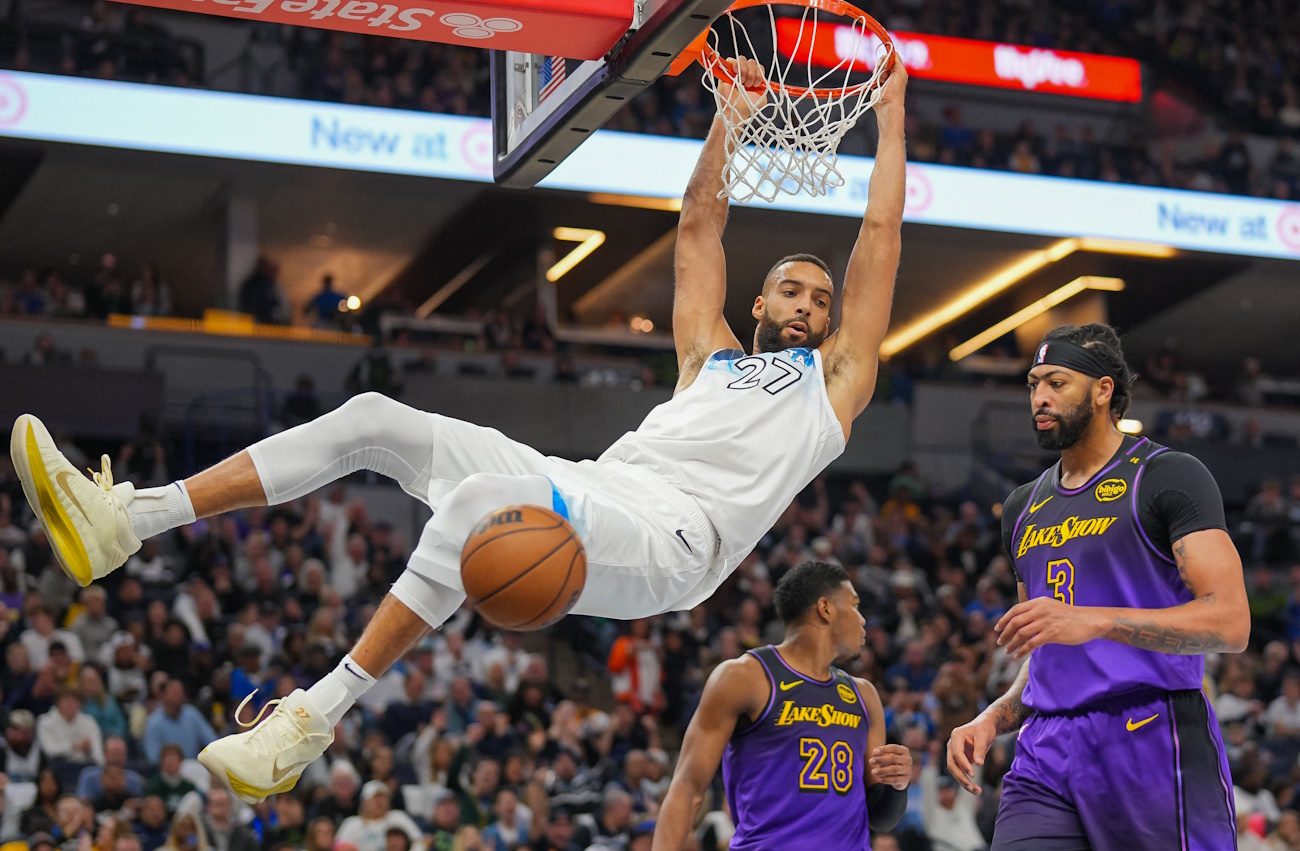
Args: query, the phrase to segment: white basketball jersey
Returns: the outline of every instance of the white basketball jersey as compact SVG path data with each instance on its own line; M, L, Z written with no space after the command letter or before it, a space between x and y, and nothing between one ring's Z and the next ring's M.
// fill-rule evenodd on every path
M821 353L812 348L795 348L749 356L739 350L720 350L710 355L693 384L670 400L654 408L636 431L625 434L600 457L599 462L619 461L647 469L696 500L719 534L719 571L710 583L715 587L751 551L805 486L845 450L845 436L827 395ZM713 588L699 589L706 596Z

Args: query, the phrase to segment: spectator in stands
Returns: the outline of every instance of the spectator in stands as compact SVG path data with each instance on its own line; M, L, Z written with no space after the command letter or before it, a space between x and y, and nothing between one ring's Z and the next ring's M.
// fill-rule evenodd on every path
M81 702L78 693L70 687L65 686L60 689L54 708L40 717L37 722L37 738L42 752L51 760L84 765L88 763L104 764L102 734L99 727L92 718L81 710Z
M118 622L107 613L107 593L101 586L89 586L81 591L80 600L84 611L70 626L69 631L76 637L83 648L100 648L106 645L118 629Z
M279 272L278 266L267 258L262 257L257 260L254 270L241 285L239 296L239 310L252 316L255 321L266 324L288 324L288 304L283 291L277 279Z
M258 851L260 844L251 830L234 819L232 811L231 795L223 788L214 784L208 793L205 811L206 818L204 825L214 851Z
M422 834L413 820L403 811L390 809L390 793L387 785L379 781L370 781L362 788L360 814L344 819L337 832L337 841L341 843L352 843L361 851L386 851L386 836L389 829L395 828L405 833L413 844L422 841Z
M319 398L316 394L314 380L309 374L303 374L298 377L294 390L285 397L280 416L283 426L289 428L315 419L324 412Z
M125 767L118 764L106 764L103 768L100 777L100 790L98 794L89 800L92 807L96 812L120 812L137 793L133 794L130 790Z
M494 821L483 831L483 841L488 851L510 851L527 841L530 829L530 820L519 817L526 812L521 810L516 792L512 788L504 787L497 791L493 809Z
M35 781L45 763L44 755L36 738L36 721L33 713L25 709L17 709L9 712L3 743L0 743L0 771L12 782Z
M172 305L170 289L167 283L159 276L156 267L151 263L147 262L141 265L139 277L131 286L130 297L134 314L142 316L170 316L172 312Z
M182 764L185 757L180 744L168 743L162 747L157 771L146 784L144 792L148 796L156 796L162 799L169 815L174 815L185 796L198 791L196 786L181 774Z
M632 818L633 812L631 795L616 787L610 787L603 793L599 817L589 825L581 823L574 832L576 845L583 848L594 845L603 846L625 847L630 840L633 826Z
M48 331L43 331L37 334L33 347L24 357L24 363L30 366L70 366L72 361L71 355L66 351L56 347L53 336Z
M664 699L662 690L663 672L659 650L650 639L650 623L645 618L627 622L627 634L616 640L610 653L608 667L613 676L612 687L616 699L629 704L640 714L646 712L657 713L663 709Z
M936 848L946 851L981 851L988 846L976 822L975 812L979 799L970 794L961 795L953 777L938 772L939 754L936 748L931 751L929 763L922 769L920 780L922 789L925 833ZM974 782L981 783L983 767L976 765Z
M173 678L167 680L161 694L160 705L149 716L144 731L144 753L151 763L158 765L165 744L175 744L180 747L183 758L196 758L199 752L216 737L215 732L194 706L187 704L184 686L180 680Z
M85 657L81 642L76 635L65 630L55 628L54 612L47 605L37 605L28 616L31 626L20 634L19 639L27 649L32 667L36 669L42 668L46 665L53 647L60 646L66 650L74 663L81 663Z
M315 804L311 814L313 818L326 818L336 824L349 817L357 815L359 809L358 790L360 778L354 766L346 760L339 760L334 762L330 769L329 791L327 796Z
M322 277L320 290L305 304L304 314L308 321L318 328L338 328L341 309L345 304L346 297L334 290L334 275L327 274Z
M129 292L121 277L116 254L106 253L100 257L100 265L94 276L92 285L87 294L87 311L89 316L99 319L104 319L113 314L129 314L133 313ZM154 851L148 848L144 851Z
M128 761L128 750L125 738L118 736L104 737L103 745L104 757L103 765L89 765L80 771L76 788L76 796L85 800L94 800L102 793L102 770L109 765L115 765L123 768L126 788L131 798L138 798L144 794L144 782L139 773L127 767Z
M455 794L447 789L437 793L434 799L432 820L433 830L431 848L435 851L451 851L455 848L456 834L460 827L460 805Z

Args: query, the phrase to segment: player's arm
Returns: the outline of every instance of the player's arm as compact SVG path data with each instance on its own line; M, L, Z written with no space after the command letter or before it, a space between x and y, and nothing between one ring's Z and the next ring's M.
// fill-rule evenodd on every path
M909 749L901 745L887 743L887 733L882 703L877 691L871 683L861 678L855 678L868 718L869 727L867 747L869 771L866 776L866 794L869 826L873 832L886 832L894 829L905 813L907 804L907 790L912 772L912 757Z
M874 108L879 128L879 141L869 186L867 207L844 281L839 327L827 358L827 370L851 396L846 400L855 418L866 406L874 390L878 365L878 352L888 327L901 246L901 227L905 202L906 162L904 127L904 98L908 77L902 62L895 60L881 98Z
M953 730L947 747L947 764L950 774L966 789L976 795L982 795L982 788L976 780L977 766L982 766L989 746L999 736L1019 729L1032 712L1023 702L1023 692L1028 682L1030 660L1026 658L1013 682L1002 696L992 703L972 721ZM1018 588L1020 603L1029 600L1025 584L1019 583Z
M767 703L770 687L756 660L747 656L721 664L708 679L699 705L685 733L678 763L657 819L651 851L679 851L693 827L704 796L718 769L724 750L741 716L757 717Z
M715 118L683 197L675 250L675 289L673 311L673 330L679 366L679 389L689 386L709 354L720 348L739 348L740 344L724 319L726 288L726 266L722 238L726 223L729 199L724 192L723 172L727 165L728 153L724 119L720 115ZM766 95L753 95L741 90L733 95L731 87L724 83L719 86L725 107L737 111L732 119L750 115ZM758 85L763 79L761 67L752 60L745 60L740 67L740 79L747 84ZM734 60L728 60L734 70Z

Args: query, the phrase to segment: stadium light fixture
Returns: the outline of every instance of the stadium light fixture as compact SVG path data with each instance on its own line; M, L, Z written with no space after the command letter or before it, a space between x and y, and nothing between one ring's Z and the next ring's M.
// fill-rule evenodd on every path
M1166 259L1176 255L1178 250L1168 245L1102 238L1083 237L1062 239L1045 249L1029 253L1020 260L886 338L880 349L880 359L886 360L938 329L952 322L1050 264L1058 262L1078 251Z
M1000 271L936 310L924 316L886 338L880 349L880 357L886 360L936 330L952 322L1030 275L1076 251L1080 241L1072 238L1059 241L1047 249L1031 252L1015 263Z
M682 197L659 197L625 194L603 193L590 193L587 199L593 203L670 212L680 212L682 208Z
M580 244L546 271L546 279L550 282L555 282L581 262L605 241L606 237L604 232L598 230L558 227L553 230L553 237L558 240L576 242Z
M1169 245L1121 240L1087 237L1079 240L1079 250L1099 253L1167 259L1176 255L1178 250Z
M1087 290L1115 292L1122 291L1126 285L1122 279L1108 277L1084 276L1076 279L1022 309L951 350L949 356L952 361L959 361L1050 309Z
M1144 427L1142 422L1136 419L1124 418L1118 421L1117 425L1117 429L1126 435L1139 436L1143 433Z

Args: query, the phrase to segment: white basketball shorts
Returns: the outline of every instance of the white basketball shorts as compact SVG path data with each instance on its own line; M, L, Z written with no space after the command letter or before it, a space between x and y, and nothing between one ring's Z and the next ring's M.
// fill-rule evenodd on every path
M630 620L675 610L682 601L700 599L700 592L719 583L722 570L716 530L695 500L650 472L621 462L570 461L545 455L494 430L435 414L427 414L434 432L434 454L426 502L436 513L426 526L407 566L416 573L461 591L460 549L470 530L438 530L437 508L466 479L477 474L548 478L587 552L586 586L571 613Z

